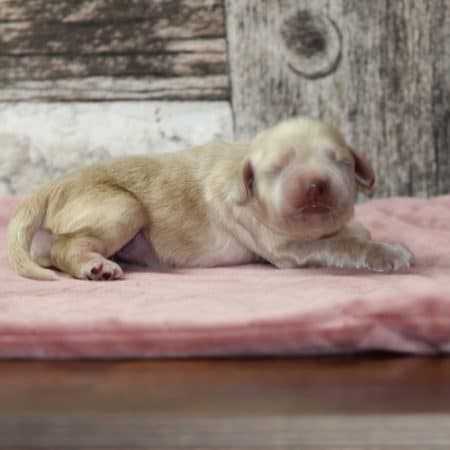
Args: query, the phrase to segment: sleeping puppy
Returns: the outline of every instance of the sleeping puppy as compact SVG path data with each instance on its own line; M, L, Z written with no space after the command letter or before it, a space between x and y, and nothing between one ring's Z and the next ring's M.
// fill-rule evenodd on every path
M323 123L305 118L293 118L259 134L248 144L218 141L182 152L151 157L126 157L80 169L43 187L24 202L9 225L8 237L10 260L20 275L37 279L56 279L55 272L45 267L56 268L80 279L109 280L123 277L120 261L143 264L153 269L176 267L208 267L266 261L279 268L314 266L389 271L408 269L414 259L409 250L398 244L374 242L364 228L351 220L353 213L357 186L370 191L375 183L373 171L360 155L347 145L337 130Z

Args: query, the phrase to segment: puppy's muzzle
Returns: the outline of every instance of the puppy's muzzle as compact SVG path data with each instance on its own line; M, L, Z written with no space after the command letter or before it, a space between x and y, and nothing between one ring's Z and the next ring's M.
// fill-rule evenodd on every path
M286 192L286 204L285 213L289 216L325 214L330 212L334 206L331 185L327 176L323 175L316 175L304 176L299 176L294 179L289 180Z
M309 211L312 213L328 212L330 203L329 194L330 188L328 180L323 178L314 178L307 181L305 190L304 201L300 205L300 209L305 213Z

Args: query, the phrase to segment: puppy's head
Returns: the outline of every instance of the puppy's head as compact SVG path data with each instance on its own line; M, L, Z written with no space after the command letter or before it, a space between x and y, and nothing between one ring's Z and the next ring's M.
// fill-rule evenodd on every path
M251 143L249 154L242 165L234 194L235 200L242 205L246 205L259 220L276 232L302 239L317 239L337 232L352 216L357 187L363 188L366 192L372 189L375 181L373 171L366 161L355 151L347 145L339 132L332 127L321 122L305 118L296 118L281 123L257 135Z

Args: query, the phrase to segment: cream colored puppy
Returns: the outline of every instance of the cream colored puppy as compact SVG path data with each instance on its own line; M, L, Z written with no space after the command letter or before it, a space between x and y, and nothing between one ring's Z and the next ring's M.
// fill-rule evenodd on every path
M357 185L369 191L374 183L373 171L360 155L350 148L335 129L318 121L295 117L257 135L250 145L217 141L204 146L177 153L152 157L129 157L95 165L78 170L45 186L29 197L19 209L9 226L9 254L13 265L22 276L38 279L55 279L55 272L43 267L53 267L82 279L106 280L120 278L123 272L118 262L123 261L145 264L152 268L216 266L266 261L279 268L318 266L388 271L408 269L414 260L410 251L398 244L374 242L362 226L351 221Z

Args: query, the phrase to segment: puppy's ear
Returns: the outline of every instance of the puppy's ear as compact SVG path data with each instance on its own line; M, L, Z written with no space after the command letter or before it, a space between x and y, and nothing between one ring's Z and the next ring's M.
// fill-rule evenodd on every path
M252 198L254 194L254 189L255 185L254 174L253 166L249 158L242 163L234 188L233 193L233 198L235 202L239 204L243 204Z
M362 155L350 147L349 149L353 156L355 164L355 178L359 189L363 191L366 194L371 196L374 192L375 180L375 175L373 170L371 166Z

